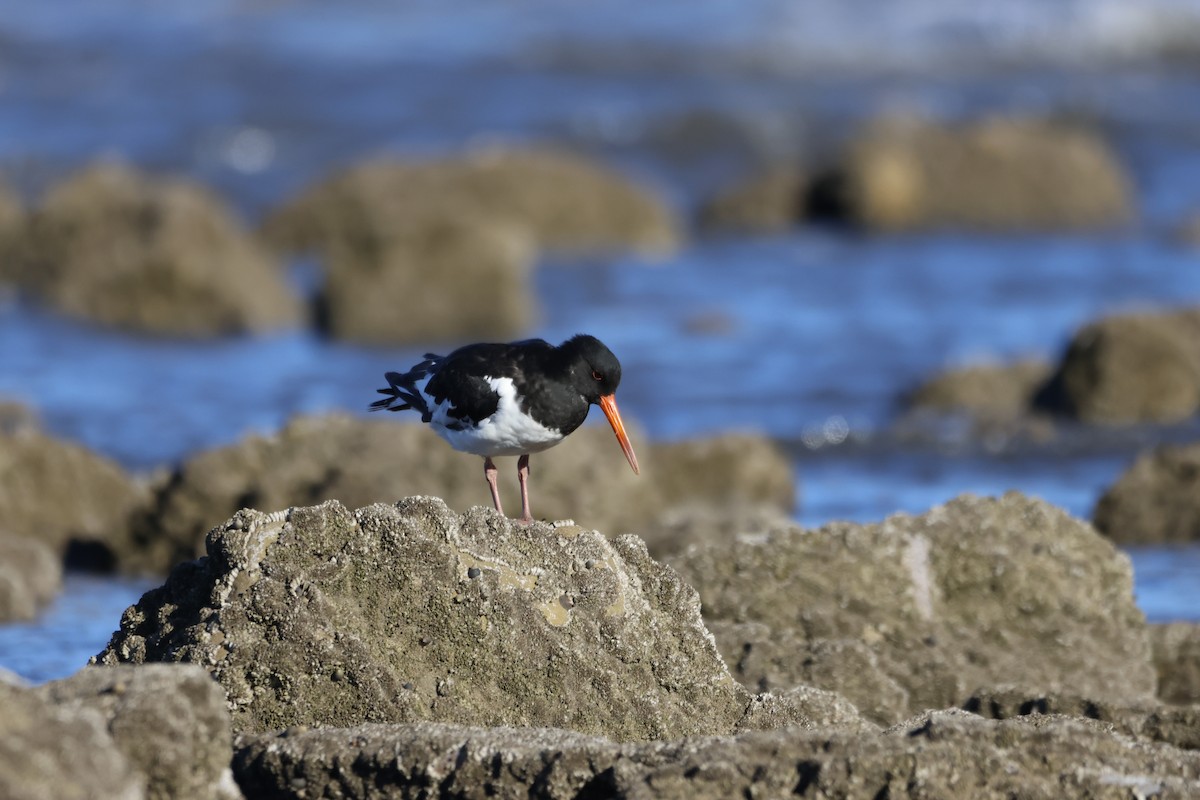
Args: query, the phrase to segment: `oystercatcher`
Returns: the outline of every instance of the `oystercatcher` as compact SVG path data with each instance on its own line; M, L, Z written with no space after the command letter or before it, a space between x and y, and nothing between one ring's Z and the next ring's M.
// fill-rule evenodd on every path
M531 523L527 486L530 454L554 446L583 423L592 404L599 405L607 418L634 473L639 473L638 463L613 397L621 379L621 365L612 352L595 337L579 334L556 347L539 338L511 343L481 343L464 346L445 356L426 354L425 359L405 373L385 372L389 387L377 390L386 397L371 404L370 411L412 409L456 450L483 456L485 475L496 511L503 512L497 486L497 469L491 457L517 455L522 502L522 523Z

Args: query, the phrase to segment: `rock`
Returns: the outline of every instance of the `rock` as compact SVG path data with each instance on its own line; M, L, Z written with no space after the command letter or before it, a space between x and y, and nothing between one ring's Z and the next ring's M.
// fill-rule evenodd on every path
M223 691L202 668L193 665L153 664L140 666L89 667L68 678L48 683L37 690L41 696L61 709L86 709L99 713L118 748L125 754L130 764L145 777L147 799L194 798L198 800L230 800L241 797L230 770L232 734Z
M1158 675L1158 698L1166 703L1200 705L1200 624L1192 622L1177 622L1166 624L1149 625L1154 662Z
M788 729L739 735L617 745L604 739L555 730L461 728L443 725L374 725L242 737L234 768L247 795L264 798L337 797L407 798L428 796L573 798L588 797L689 799L741 797L880 797L894 798L970 797L984 800L1017 797L1186 797L1200 791L1200 754L1165 745L1136 742L1092 721L1045 715L998 721L959 711L930 712L881 734L853 735Z
M1128 704L1109 702L1069 692L1045 692L1009 685L979 689L963 704L964 709L992 719L1007 719L1036 714L1053 714L1092 719L1111 725L1118 733L1132 738L1165 743L1187 750L1200 750L1200 706L1184 707L1170 706L1151 701Z
M324 285L319 300L319 322L324 330L335 338L374 343L443 341L470 339L509 339L528 329L536 318L536 301L531 281L534 251L526 233L516 226L448 218L413 224L396 223L385 241L368 248L369 252L334 241L328 246Z
M1200 307L1166 312L1117 315L1088 324L1075 333L1054 374L1034 401L1041 409L1091 423L1122 424L1142 422L1170 423L1194 416L1200 404Z
M804 216L804 197L807 186L805 173L795 165L786 164L775 167L712 198L703 205L699 212L699 225L704 230L728 230L750 233L781 233L795 226Z
M1134 462L1099 499L1093 513L1093 525L1118 544L1158 544L1200 541L1200 442L1182 446L1162 445L1138 456Z
M165 573L174 564L200 555L207 530L242 507L283 508L337 499L352 508L420 493L441 496L454 509L491 504L479 458L454 451L422 424L377 417L367 420L341 415L297 418L275 436L255 437L192 457L157 487L155 501L134 521L131 552L142 554L141 569ZM791 468L785 457L765 440L742 435L666 445L646 444L633 425L630 432L644 469L640 477L629 471L610 429L598 425L582 427L557 447L532 458L531 500L534 516L545 519L573 518L582 525L615 533L644 531L656 527L659 516L696 503L769 505L790 511L794 490ZM499 459L501 491L506 510L519 509L514 459ZM709 475L692 482L682 477L689 473Z
M1095 723L1053 716L997 722L954 711L929 712L877 736L828 738L782 731L679 743L671 756L643 765L635 755L614 766L609 796L678 798L773 797L907 798L1128 797L1135 790L1146 796L1160 794L1183 797L1200 790L1200 755L1165 745L1147 745L1124 738Z
M202 188L179 179L152 178L121 164L95 165L51 190L29 220L13 247L16 279L24 288L58 310L69 315L135 331L184 336L203 336L265 330L297 323L301 306L287 287L281 268L243 231L217 199Z
M655 479L660 485L660 496L665 507L705 498L722 506L761 502L790 511L795 503L795 483L789 463L777 446L761 435L735 433L715 437L654 445L652 454Z
M1175 238L1181 244L1187 247L1200 247L1200 210L1195 210L1182 221L1178 226L1175 232Z
M11 435L34 432L40 429L40 424L37 412L21 402L0 399L0 435Z
M649 551L656 558L662 558L682 552L692 545L701 545L713 542L726 542L738 537L765 537L772 531L791 527L794 523L791 517L785 513L786 504L751 504L735 501L722 504L709 504L698 498L661 513L651 524L639 526L636 530L646 543Z
M96 797L117 800L141 800L146 797L142 779L110 738L100 713L58 708L44 700L33 690L17 688L0 682L0 706L5 710L0 716L0 796L8 800L91 800Z
M1049 377L1052 367L1044 361L1027 360L1004 364L976 364L947 370L934 376L914 389L903 401L908 409L927 409L938 412L965 412L981 422L1008 422L1019 419L1029 414L1035 394Z
M872 649L865 643L855 639L818 640L811 645L793 630L774 631L761 623L712 620L707 623L733 674L755 692L783 691L793 686L820 686L841 696L855 698L856 709L868 720L884 726L910 715L910 693L886 673Z
M14 434L0 433L0 515L9 536L34 538L66 558L69 565L102 570L112 569L125 555L124 540L131 515L145 500L145 490L116 464L78 445L56 439L41 433L28 431Z
M751 695L732 680L700 618L698 597L674 572L652 560L636 536L609 538L571 525L517 525L482 507L457 516L436 498L409 498L393 506L378 504L351 512L336 501L269 515L245 510L208 534L208 558L178 566L166 582L128 610L108 647L96 659L103 664L177 661L205 665L226 690L236 731L259 732L293 726L349 726L367 722L438 722L492 726L554 726L626 741L732 732L747 710Z
M1078 692L1114 699L1144 700L1153 696L1155 681L1143 615L1133 603L1130 561L1090 527L1043 502L1011 492L998 500L964 496L916 517L898 514L876 525L834 523L815 531L789 530L773 532L763 541L739 540L693 548L668 561L702 595L705 619L718 633L718 644L736 678L753 688L774 688L805 683L841 693L876 722L893 719L906 692L908 713L962 703L976 687L1006 682L1049 687L1068 686Z
M850 222L875 231L899 231L938 228L959 228L1014 231L1106 228L1121 225L1133 217L1131 184L1114 154L1100 138L1082 129L1033 120L993 119L955 127L913 119L886 119L872 125L851 144L838 165L814 178L807 202L811 214Z
M57 593L61 585L62 573L62 561L60 555L47 544L32 538L0 535L0 621L23 620L33 619L44 605L49 603Z
M562 730L522 727L475 728L433 723L404 725L365 724L349 728L302 729L240 737L233 765L238 782L248 797L269 800L306 797L330 797L386 800L390 798L443 797L481 798L491 796L553 798L604 797L609 783L600 775L615 762L622 748L606 739Z
M15 192L4 183L0 183L0 285L15 278L9 251L13 243L25 221L25 209L20 199Z
M382 159L368 161L327 178L268 216L263 225L264 236L277 247L290 251L325 250L333 243L385 242L410 220L438 220L460 226L478 224L518 229L542 249L571 252L630 249L656 256L676 249L680 236L673 215L661 202L620 175L585 158L551 149L487 148L439 161L407 162Z

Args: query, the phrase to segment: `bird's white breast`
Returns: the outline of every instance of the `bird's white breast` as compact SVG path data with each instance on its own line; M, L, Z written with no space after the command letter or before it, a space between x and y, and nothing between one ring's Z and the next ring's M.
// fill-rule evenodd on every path
M439 405L430 401L432 416L430 424L439 435L457 450L483 456L510 456L542 451L560 442L565 437L561 432L542 425L520 410L520 398L511 378L490 378L486 381L498 395L499 403L496 412L473 426L468 419L462 429L455 430L448 426L464 422L448 415L454 406L448 399Z

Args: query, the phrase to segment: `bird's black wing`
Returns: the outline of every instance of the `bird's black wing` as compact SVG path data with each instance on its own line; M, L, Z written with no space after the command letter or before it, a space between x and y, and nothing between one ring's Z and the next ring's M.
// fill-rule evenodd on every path
M447 415L474 424L496 412L500 398L487 379L509 378L518 382L535 362L549 358L555 348L543 340L536 339L507 344L474 344L458 349L445 358L424 391L440 404L449 397L454 405Z

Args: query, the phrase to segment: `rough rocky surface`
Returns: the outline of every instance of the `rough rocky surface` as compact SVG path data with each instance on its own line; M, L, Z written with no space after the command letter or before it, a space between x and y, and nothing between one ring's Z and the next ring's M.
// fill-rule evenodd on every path
M62 558L50 545L32 538L0 535L0 621L30 620L56 595L61 585L62 571Z
M263 224L264 235L278 247L289 250L325 250L331 243L382 242L407 220L434 218L464 224L480 223L510 227L526 233L540 249L575 252L600 250L631 249L656 254L675 249L679 235L674 217L660 201L619 174L585 158L552 149L485 148L450 159L426 162L370 160L325 179L271 214Z
M1150 636L1155 667L1158 675L1158 696L1164 703L1200 705L1200 624L1183 622L1150 625Z
M856 707L865 718L881 725L888 725L911 714L910 692L887 672L871 647L864 642L853 638L825 639L810 642L793 630L776 630L765 624L708 619L707 624L733 674L753 691L766 692L796 685L818 686L853 700Z
M8 800L143 800L146 796L142 779L110 737L100 713L57 707L41 698L34 690L19 688L0 682L0 790L0 796Z
M131 330L187 336L202 336L273 328L298 322L300 306L288 289L280 266L239 226L213 194L180 179L154 178L117 163L95 165L51 190L26 222L8 254L15 280L33 295L66 314Z
M190 665L153 665L86 668L68 678L40 686L36 692L63 712L84 711L99 715L117 748L125 755L131 767L144 777L145 795L149 800L192 798L199 800L233 800L241 797L230 770L232 754L232 734L223 691L202 668Z
M770 169L713 197L700 208L698 221L701 228L713 231L733 231L749 233L777 233L785 231L796 225L803 217L807 174L796 165L784 164Z
M1086 130L1034 120L992 119L961 126L947 126L920 120L886 119L868 127L849 147L838 165L813 180L807 205L813 215L848 221L872 230L895 231L948 227L1008 231L1102 228L1120 225L1132 217L1133 202L1130 183L1114 154L1100 138Z
M398 413L391 418L360 419L342 415L298 418L273 437L252 436L234 445L202 453L186 461L156 489L156 499L134 523L131 552L141 554L141 568L165 573L172 565L202 553L204 533L242 507L283 508L337 499L351 508L418 494L438 495L457 511L491 503L479 458L454 451L420 422L402 422ZM793 472L785 456L765 438L742 434L674 444L647 444L633 425L629 430L643 468L641 477L631 472L610 429L597 424L577 430L560 445L531 459L531 501L534 517L551 520L570 518L584 526L612 533L655 531L650 537L670 550L670 530L659 531L658 519L681 507L764 505L788 512L794 504ZM507 512L520 510L514 459L498 459L502 495Z
M1164 445L1139 455L1134 462L1100 498L1093 513L1095 527L1116 542L1123 544L1160 544L1200 541L1200 443L1180 446Z
M781 504L750 504L734 501L721 506L698 501L679 505L658 515L652 524L637 527L637 533L646 543L650 554L660 559L685 551L689 546L727 542L739 537L758 537L767 535L770 531L786 529L794 526L794 521Z
M736 678L758 690L807 683L842 693L869 718L886 723L901 714L960 704L978 687L1008 682L1051 688L1069 686L1075 691L1114 700L1153 698L1155 682L1144 618L1133 602L1130 562L1090 526L1039 500L1012 493L998 499L963 496L917 517L900 514L871 525L836 523L809 532L796 528L771 533L764 539L740 540L693 549L669 561L703 597L704 613Z
M116 464L78 445L58 440L38 432L25 430L14 434L0 433L0 516L9 535L36 539L52 548L75 565L100 569L112 569L123 556L129 517L145 500L145 490Z
M318 299L318 321L322 329L336 338L373 343L449 341L468 339L510 339L529 329L536 317L536 300L530 278L535 253L528 235L517 226L449 218L395 224L384 239L372 245L357 240L352 246L335 239L326 249L324 286Z
M1188 419L1200 409L1200 308L1188 308L1171 311L1124 314L1108 317L1085 325L1074 334L1054 374L1037 397L1036 404L1045 410L1091 423L1118 424L1142 422L1169 423Z
M1169 744L1183 749L1200 750L1200 706L1180 706L1164 705L1156 701L1146 701L1135 703L1114 703L1068 691L1046 692L1008 685L979 689L963 704L964 709L992 719L1007 719L1036 714L1053 714L1092 719L1111 725L1117 732L1132 738Z
M1163 744L1146 743L1126 737L1097 722L1047 714L998 722L956 710L924 714L884 733L858 736L794 730L748 733L736 736L618 745L604 739L555 730L461 728L442 725L367 725L345 730L298 731L243 738L234 768L248 795L262 798L339 797L417 798L426 796L571 798L582 797L645 798L811 797L816 798L1059 798L1186 797L1200 791L1200 754Z
M245 510L209 533L207 559L177 566L166 583L129 609L99 663L178 661L205 665L226 690L236 731L259 732L295 725L344 726L376 721L563 727L620 740L655 739L732 732L752 709L751 695L732 679L702 621L697 594L671 570L650 558L641 540L628 535L613 539L570 525L521 527L482 507L458 516L436 498L417 498L350 511L335 501L271 515Z

